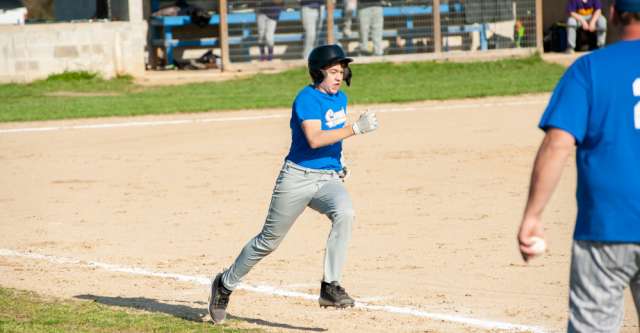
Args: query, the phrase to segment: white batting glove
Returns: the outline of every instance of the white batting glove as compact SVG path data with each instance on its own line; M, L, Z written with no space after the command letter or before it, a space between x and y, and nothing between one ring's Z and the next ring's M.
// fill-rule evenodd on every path
M362 113L357 121L352 124L352 129L356 135L361 134L367 133L376 130L378 127L378 122L375 113L368 110L366 112Z

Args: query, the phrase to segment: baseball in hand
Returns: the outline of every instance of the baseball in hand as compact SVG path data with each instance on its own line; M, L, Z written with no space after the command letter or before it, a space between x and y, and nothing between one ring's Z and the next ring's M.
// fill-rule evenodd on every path
M530 238L529 239L530 243L529 248L537 255L544 253L546 249L546 244L545 240L539 237L535 236L534 236Z

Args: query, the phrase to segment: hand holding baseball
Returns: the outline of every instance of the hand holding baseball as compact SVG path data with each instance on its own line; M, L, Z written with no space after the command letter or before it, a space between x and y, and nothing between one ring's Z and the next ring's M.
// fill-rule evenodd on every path
M536 236L532 236L525 241L520 243L520 250L523 257L526 261L530 260L530 259L543 254L546 250L547 246L546 245L546 241L541 237Z
M532 253L536 255L539 255L545 252L546 248L546 243L544 239L540 237L534 236L529 238L529 246L528 246Z
M542 254L546 249L546 243L543 237L543 226L538 216L527 216L526 214L521 223L517 237L520 253L524 261L527 262L531 259Z
M353 123L352 128L355 135L367 133L376 130L378 127L378 122L375 113L368 110L366 112L362 113L357 121Z

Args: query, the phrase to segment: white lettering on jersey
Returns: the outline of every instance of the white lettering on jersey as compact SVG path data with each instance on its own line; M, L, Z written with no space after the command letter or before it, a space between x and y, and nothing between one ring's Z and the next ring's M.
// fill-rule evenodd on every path
M635 129L636 129L640 130L640 101L639 101L635 104L634 111L634 121ZM632 86L633 88L633 93L635 97L640 97L640 78L636 78Z
M332 128L333 128L337 126L346 122L346 113L344 109L345 108L343 108L338 111L334 111L331 109L327 110L325 114L326 123L325 123L327 127Z

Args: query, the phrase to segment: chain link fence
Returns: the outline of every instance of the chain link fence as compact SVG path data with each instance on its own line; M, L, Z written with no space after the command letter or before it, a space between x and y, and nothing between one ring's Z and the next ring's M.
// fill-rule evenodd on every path
M226 29L229 59L233 63L280 61L290 59L304 59L314 46L327 43L338 43L352 56L377 56L442 52L479 51L528 47L536 47L536 0L329 0L223 0L226 4ZM152 20L152 38L157 46L166 49L178 59L184 47L196 47L213 49L216 55L221 55L220 3L206 0L177 1L155 1L152 6L155 16ZM190 16L190 20L175 26L165 25L167 15ZM197 8L208 15L207 22L195 27ZM161 10L174 7L174 12ZM172 34L165 34L168 28Z

